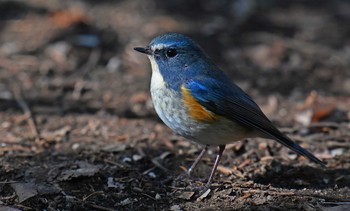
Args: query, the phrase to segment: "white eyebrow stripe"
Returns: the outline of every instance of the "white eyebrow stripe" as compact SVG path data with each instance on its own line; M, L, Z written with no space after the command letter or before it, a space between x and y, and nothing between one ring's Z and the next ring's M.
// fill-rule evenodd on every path
M163 49L167 47L167 45L163 44L155 44L157 45L153 45L151 48L153 52L154 51L158 49L158 50Z

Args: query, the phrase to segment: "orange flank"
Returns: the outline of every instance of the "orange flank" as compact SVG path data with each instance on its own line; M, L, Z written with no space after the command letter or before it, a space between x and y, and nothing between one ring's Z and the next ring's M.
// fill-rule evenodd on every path
M183 85L182 87L181 85L182 96L183 94L183 99L182 99L188 110L191 117L198 121L207 121L207 122L216 120L218 117L218 116L211 112L207 110L202 106L199 104L197 100L193 97L188 89Z

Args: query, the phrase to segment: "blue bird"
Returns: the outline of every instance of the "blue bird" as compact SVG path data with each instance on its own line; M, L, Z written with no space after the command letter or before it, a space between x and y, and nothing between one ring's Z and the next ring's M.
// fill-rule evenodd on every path
M213 177L225 148L225 145L237 141L247 138L260 137L273 139L297 153L306 157L312 161L321 165L326 166L323 162L279 131L264 114L256 103L242 89L232 82L202 50L198 44L188 37L184 35L176 33L168 33L155 37L148 46L134 48L134 50L148 55L152 69L152 75L150 89L154 107L161 120L176 133L186 138L204 145L203 149L192 165L188 170L189 176L207 150L210 145L219 146L219 151L217 155L210 175L206 184L207 188L211 184Z

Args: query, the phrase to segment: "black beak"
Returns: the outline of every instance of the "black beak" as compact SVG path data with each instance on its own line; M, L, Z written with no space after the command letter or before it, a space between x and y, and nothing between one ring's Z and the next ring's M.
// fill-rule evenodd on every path
M136 47L133 49L139 52L142 53L149 55L152 55L152 50L148 47Z

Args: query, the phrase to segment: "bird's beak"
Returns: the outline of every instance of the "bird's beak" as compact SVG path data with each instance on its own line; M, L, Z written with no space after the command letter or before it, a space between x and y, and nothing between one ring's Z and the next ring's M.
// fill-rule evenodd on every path
M152 55L152 50L148 47L136 47L133 49L139 52L142 53L149 55Z

